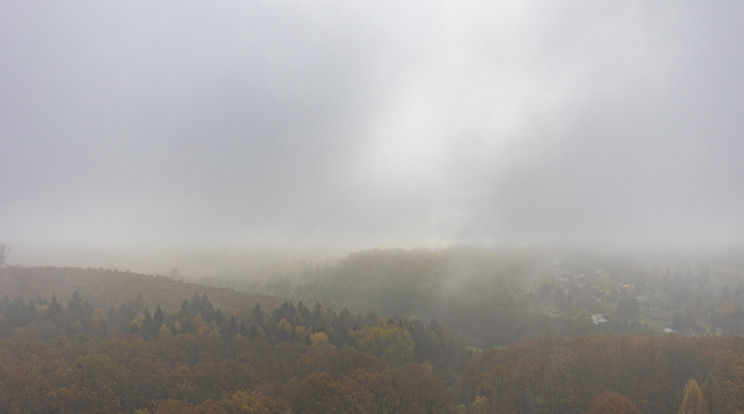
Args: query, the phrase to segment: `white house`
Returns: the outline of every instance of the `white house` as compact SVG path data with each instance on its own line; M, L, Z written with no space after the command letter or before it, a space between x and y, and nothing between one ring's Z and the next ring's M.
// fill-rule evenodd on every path
M606 323L607 321L602 314L593 314L591 317L592 323L595 325L597 325L601 323Z

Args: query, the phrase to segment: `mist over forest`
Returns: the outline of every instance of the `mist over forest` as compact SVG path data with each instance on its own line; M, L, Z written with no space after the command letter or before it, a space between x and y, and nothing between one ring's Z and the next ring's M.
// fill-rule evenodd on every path
M112 4L77 0L47 4L35 1L0 3L0 352L0 412L15 413L589 413L744 413L744 174L744 116L743 5L733 2L710 5L691 1L603 3L575 0L545 4L496 1L327 2L161 2Z
M118 268L134 267L116 252L136 251L139 257L157 252L259 248L333 249L343 254L371 248L445 247L456 244L519 245L543 244L631 247L718 247L741 243L744 232L741 148L742 52L734 40L740 38L741 6L733 3L709 7L686 1L669 4L591 4L579 1L550 5L469 3L384 3L364 5L333 2L324 7L293 2L265 4L103 5L83 1L70 4L4 3L0 20L8 35L0 39L4 62L0 69L0 116L2 195L1 238L16 247L15 259L25 264L51 264L67 255L101 263L113 257Z

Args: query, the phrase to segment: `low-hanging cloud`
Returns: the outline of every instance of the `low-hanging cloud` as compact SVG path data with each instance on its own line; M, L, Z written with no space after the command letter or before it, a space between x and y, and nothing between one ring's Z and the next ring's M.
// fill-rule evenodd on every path
M741 242L744 164L740 163L744 53L738 45L743 7L733 4L705 7L692 2L599 4L580 0L539 6L528 2L376 2L235 2L160 4L104 4L82 1L55 5L26 2L0 5L2 63L0 67L1 200L0 238L20 246L234 246L256 244L290 245L407 246L474 242L665 243L691 242L724 243Z

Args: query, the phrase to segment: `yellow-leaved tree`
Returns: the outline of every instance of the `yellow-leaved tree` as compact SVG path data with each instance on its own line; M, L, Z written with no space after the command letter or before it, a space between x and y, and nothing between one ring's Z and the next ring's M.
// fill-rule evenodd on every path
M414 342L409 332L394 323L387 324L373 327L367 327L353 333L357 348L361 352L369 353L383 359L392 366L397 366L412 362L414 362Z
M705 413L704 408L704 399L703 394L697 382L693 377L686 384L684 389L682 402L678 411L678 414L701 414Z

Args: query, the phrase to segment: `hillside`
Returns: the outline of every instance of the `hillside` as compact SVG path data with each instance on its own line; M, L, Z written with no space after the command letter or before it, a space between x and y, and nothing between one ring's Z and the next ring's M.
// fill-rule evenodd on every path
M741 389L744 343L737 334L742 333L742 267L737 255L639 258L586 253L457 248L441 250L372 250L355 253L331 265L309 267L284 279L267 274L263 287L255 280L243 280L251 291L212 287L155 276L106 269L11 266L0 268L0 404L8 412L210 413L215 412L310 413L343 412L380 413L587 412L607 412L595 407L625 407L627 413L676 413L696 399L716 409L702 412L735 412L744 410L744 393ZM588 317L600 310L608 321L596 324ZM662 335L661 327L672 326L676 335ZM268 295L274 288L282 297Z
M613 332L620 333L646 331L660 334L671 329L680 334L728 333L744 335L744 266L737 251L705 252L674 252L610 253L598 251L467 247L456 246L438 250L375 249L357 252L331 264L310 263L296 274L262 274L263 283L243 274L212 278L203 283L268 294L296 301L327 303L338 308L346 307L364 312L373 311L382 316L416 318L424 321L437 320L469 345L486 349L507 345L521 339L584 335L596 332ZM595 325L590 318L595 314L602 315L607 322Z
M22 297L26 300L40 298L48 300L54 295L64 303L76 291L94 308L106 308L136 301L138 307L154 307L161 306L164 310L173 311L178 309L184 298L189 298L196 293L200 296L206 294L215 307L229 313L243 314L249 313L257 303L264 309L271 310L277 308L281 303L279 299L267 295L242 292L227 288L212 287L170 279L164 276L139 274L116 270L96 268L40 267L9 266L0 269L0 296L15 297Z

